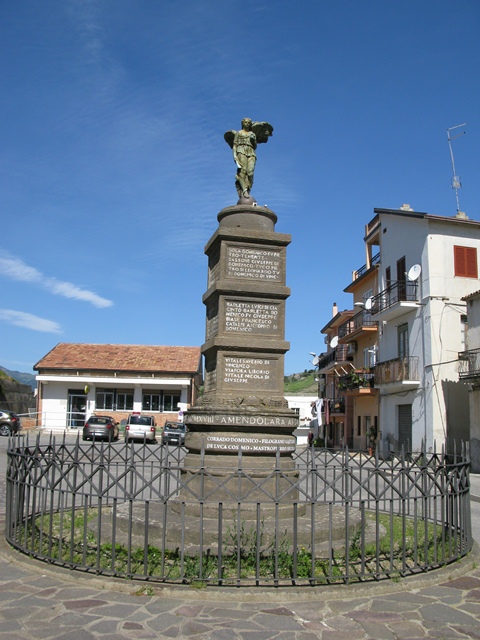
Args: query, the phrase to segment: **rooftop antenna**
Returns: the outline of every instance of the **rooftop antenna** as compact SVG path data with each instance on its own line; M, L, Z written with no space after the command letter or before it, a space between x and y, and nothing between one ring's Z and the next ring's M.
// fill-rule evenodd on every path
M451 142L455 139L465 134L465 131L458 133L452 137L451 132L456 129L466 126L469 123L464 123L447 129L447 136L451 159L453 175L452 180L452 187L455 191L456 196L457 214L461 213L460 212L460 207L459 202L458 191L461 187L461 181L460 176L456 176L456 172L454 158Z

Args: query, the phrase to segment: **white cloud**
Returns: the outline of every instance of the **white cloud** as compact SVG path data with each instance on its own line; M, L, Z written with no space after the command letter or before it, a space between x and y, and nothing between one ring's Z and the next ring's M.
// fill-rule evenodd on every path
M88 302L99 308L103 308L112 306L113 302L107 299L103 298L92 292L81 288L71 283L59 281L53 278L44 279L44 286L49 290L56 295L62 295L64 297Z
M60 295L67 298L79 300L90 303L99 308L103 308L112 306L113 302L96 294L93 292L71 283L58 280L55 278L47 277L35 268L26 264L21 260L4 253L0 257L0 275L4 275L12 279L19 281L33 283L37 283L55 295Z
M6 254L0 257L0 273L15 280L27 282L42 282L42 274L36 269L27 265L20 260L10 257Z
M14 310L6 309L0 309L0 319L10 324L36 331L52 333L61 333L61 326L56 322L36 316L32 314Z

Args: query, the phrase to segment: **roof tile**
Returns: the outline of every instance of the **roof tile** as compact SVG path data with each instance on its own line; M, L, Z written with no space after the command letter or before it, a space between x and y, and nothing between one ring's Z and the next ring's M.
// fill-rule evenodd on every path
M195 373L201 369L199 347L164 346L131 345L73 343L59 343L34 366L34 370L47 369L63 369L120 371L169 372Z

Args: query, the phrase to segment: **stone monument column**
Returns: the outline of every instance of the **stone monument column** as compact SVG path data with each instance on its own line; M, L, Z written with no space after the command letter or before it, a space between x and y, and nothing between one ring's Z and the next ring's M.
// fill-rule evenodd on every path
M204 394L185 415L188 431L185 444L188 450L184 465L184 474L192 473L204 466L213 473L211 487L205 487L203 478L201 492L222 499L243 499L242 483L234 481L226 488L215 481L215 474L220 477L237 468L237 457L241 451L243 465L258 478L270 474L273 469L281 470L283 478L279 483L278 477L267 490L278 494L289 487L289 476L296 474L292 457L297 442L292 432L298 427L298 417L284 398L284 355L290 347L285 340L285 302L291 293L286 284L286 248L290 242L291 236L275 232L276 214L266 207L259 207L250 192L253 183L257 144L267 142L274 129L268 122L254 122L244 117L241 131L227 131L224 137L231 148L236 166L235 184L239 198L237 204L223 209L217 216L219 226L204 249L208 257L208 282L203 301L206 306L206 337L202 349L205 361L205 379ZM248 495L252 498L251 486Z
M257 206L252 198L241 198L240 203L222 210L218 215L219 227L205 247L208 258L208 287L203 299L206 309L206 338L202 348L205 360L205 393L184 417L188 427L186 445L189 452L185 464L187 468L198 468L200 455L203 449L206 466L214 468L229 467L237 461L230 458L241 450L246 467L270 470L277 462L277 451L283 471L294 468L291 456L297 441L292 434L298 425L298 417L284 398L284 354L289 350L289 343L285 341L285 302L291 292L286 285L286 249L291 236L275 232L276 214L267 208Z

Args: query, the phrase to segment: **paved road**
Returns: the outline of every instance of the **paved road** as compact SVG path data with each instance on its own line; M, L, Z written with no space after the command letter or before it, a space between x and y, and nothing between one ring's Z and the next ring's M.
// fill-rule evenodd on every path
M17 640L113 640L153 638L165 639L226 640L384 640L414 640L426 638L447 639L480 638L480 554L477 549L467 558L444 569L397 582L320 588L276 589L230 589L209 588L202 590L187 588L150 589L139 584L85 575L54 567L29 559L13 550L2 540L0 544L0 639ZM480 541L480 475L472 478L474 537ZM0 439L0 519L4 517L6 439Z

